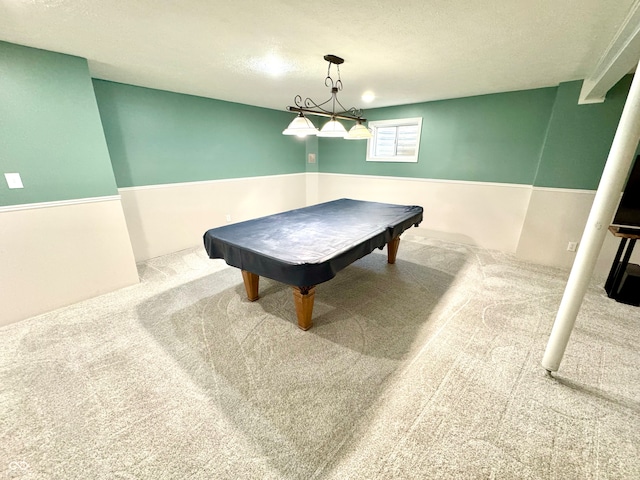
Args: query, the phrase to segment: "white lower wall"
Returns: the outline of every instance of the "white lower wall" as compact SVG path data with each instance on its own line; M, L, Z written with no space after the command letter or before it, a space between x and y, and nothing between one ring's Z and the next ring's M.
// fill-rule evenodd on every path
M231 222L236 222L306 206L306 173L208 181L119 189L136 261L140 261L202 244L204 231L228 223L225 215L230 215Z
M593 191L535 188L519 185L320 173L282 175L120 189L121 197L59 205L32 205L0 208L0 326L138 282L135 262L202 244L202 235L207 230L227 223L227 215L235 222L344 197L379 202L422 205L425 211L423 222L419 228L425 235L512 253L525 261L566 268L572 265L576 253L566 251L568 241L579 241L595 194ZM609 269L620 240L608 234L595 273L604 276ZM640 248L631 259L640 264Z
M518 257L534 263L570 268L577 253L567 251L567 246L570 241L580 242L595 195L595 191L544 188L534 187L532 193L517 252ZM607 234L595 271L596 275L603 276L608 273L621 239ZM632 263L640 263L640 249L636 249L632 257Z
M315 173L306 173L306 206L314 205L319 203L319 183L318 174L314 172Z
M471 244L512 253L516 251L531 192L530 186L476 182L446 181L410 178L333 174L319 173L318 201L322 202L343 197L389 203L421 205L424 209L424 219L419 228L424 234L452 241Z
M72 202L59 202L48 204L3 207L0 212L0 315L0 325L4 325L130 285L139 281L120 200L116 197L86 203Z
M595 195L595 191L543 188L520 185L355 175L310 173L310 177L317 175L317 203L343 197L391 203L422 205L425 211L423 223L419 227L424 234L441 239L474 245L516 254L517 258L534 263L564 268L570 268L575 258L575 252L566 251L569 241L579 242ZM612 235L607 236L594 273L602 278L608 273L620 241ZM640 247L632 255L632 263L640 263Z

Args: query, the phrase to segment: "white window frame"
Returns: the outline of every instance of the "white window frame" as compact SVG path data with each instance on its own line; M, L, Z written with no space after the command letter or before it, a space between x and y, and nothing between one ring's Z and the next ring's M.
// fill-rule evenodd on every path
M401 162L416 163L418 160L419 150L421 135L422 117L417 117L411 118L374 121L368 122L368 126L372 132L372 137L368 139L366 161L383 162ZM375 156L375 148L377 136L377 129L380 127L391 127L404 126L407 125L417 125L418 127L417 141L414 155L410 156Z

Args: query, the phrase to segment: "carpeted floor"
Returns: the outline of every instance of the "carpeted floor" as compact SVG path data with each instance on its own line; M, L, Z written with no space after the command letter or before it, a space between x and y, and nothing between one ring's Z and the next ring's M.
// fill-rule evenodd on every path
M313 328L305 333L297 328L291 288L262 277L259 302L247 302L239 270L210 259L200 247L140 263L141 284L0 329L0 478L41 479L419 479L459 478L548 479L640 479L640 309L608 300L596 280L589 290L561 368L553 379L539 365L568 272L519 262L509 255L407 234L401 243L396 265L387 265L385 252L373 252L316 289Z

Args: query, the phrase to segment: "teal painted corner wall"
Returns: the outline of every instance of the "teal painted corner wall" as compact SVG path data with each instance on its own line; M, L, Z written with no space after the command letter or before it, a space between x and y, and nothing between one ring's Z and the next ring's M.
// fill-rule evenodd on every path
M21 174L24 189L8 189L4 178L0 176L0 205L5 206L115 195L117 191L86 60L81 58L0 42L0 173L16 172Z
M105 134L118 187L127 187L282 174L305 172L305 140L292 137L284 137L281 132L291 120L291 114L262 108L94 79L93 83Z
M365 162L367 141L344 141L340 139L320 139L321 162L320 171L324 172L390 176L525 184L532 184L536 173L544 138L555 99L557 89L553 87L407 105L369 110L365 112L367 121L400 118L423 117L419 158L417 163Z
M544 187L583 189L596 189L603 171L604 167L630 87L632 75L627 75L607 93L605 102L598 104L578 105L582 81L567 82L560 85L549 123L549 127L534 185Z

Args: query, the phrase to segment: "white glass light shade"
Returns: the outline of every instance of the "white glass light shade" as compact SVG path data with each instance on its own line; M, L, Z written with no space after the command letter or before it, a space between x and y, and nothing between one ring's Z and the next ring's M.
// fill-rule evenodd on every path
M341 123L334 119L332 119L324 125L318 134L319 137L343 137L348 133L344 127Z
M348 134L344 136L345 139L352 140L363 139L367 139L372 137L371 131L365 126L360 123L358 123L349 130Z
M305 117L300 113L289 125L282 133L285 135L295 135L300 137L304 137L310 135L318 135L318 130L313 124L310 120Z

